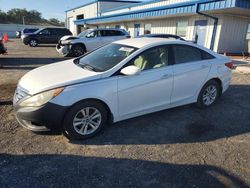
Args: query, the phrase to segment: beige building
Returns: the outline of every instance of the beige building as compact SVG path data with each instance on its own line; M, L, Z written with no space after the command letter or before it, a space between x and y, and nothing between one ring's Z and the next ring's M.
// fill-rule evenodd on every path
M197 43L220 53L242 53L248 52L248 41L247 36L250 20L250 0L166 0L150 0L152 1L140 2L136 2L132 3L127 1L125 5L117 4L114 2L109 2L110 6L111 4L118 5L115 7L107 6L100 9L94 13L91 11L92 14L88 13L89 10L88 5L74 9L77 14L73 14L72 10L67 12L67 20L73 17L71 22L73 26L69 25L76 34L80 32L79 28L83 29L89 27L117 27L126 29L130 34L133 37L147 33L157 34L155 33L175 34L180 36L187 40L196 41ZM81 13L89 16L80 19L76 19L76 15ZM101 2L105 4L106 2Z
M92 18L97 17L101 15L101 12L111 9L123 6L125 5L138 3L140 1L129 1L123 0L125 1L116 0L118 1L106 0L95 0L95 1L85 4L82 5L66 11L66 22L67 28L71 30L71 31L74 35L78 34L82 31L84 30L83 25L76 25L75 26L74 21L84 19Z

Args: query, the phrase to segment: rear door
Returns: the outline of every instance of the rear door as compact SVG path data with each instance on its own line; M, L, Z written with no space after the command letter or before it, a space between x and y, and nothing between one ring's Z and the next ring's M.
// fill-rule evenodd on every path
M62 31L64 30L57 28L51 28L50 30L49 28L50 34L50 43L53 44L57 44L60 38L61 38L63 34Z
M175 64L173 65L174 77L174 85L171 100L172 103L181 103L187 100L190 100L197 95L197 94L204 83L207 77L211 67L211 62L214 57L206 52L198 48L187 45L173 45L174 60Z

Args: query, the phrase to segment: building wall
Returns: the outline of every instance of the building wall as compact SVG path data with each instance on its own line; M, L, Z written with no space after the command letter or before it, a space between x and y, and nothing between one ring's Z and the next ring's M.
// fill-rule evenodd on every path
M223 17L221 29L217 49L215 49L217 52L222 53L226 52L227 53L237 53L246 52L248 51L248 47L247 34L248 25L250 22L250 18L237 16L229 15L224 15Z
M189 16L187 17L167 18L166 18L151 20L136 21L126 22L120 23L120 22L109 24L103 24L99 26L102 27L107 27L111 28L117 26L115 25L119 25L130 33L131 37L134 37L134 30L135 32L134 24L140 24L140 35L144 34L144 28L145 24L151 24L151 33L154 34L176 34L177 26L177 22L182 21L186 21L188 22L188 26L186 28L186 36L182 38L187 40L192 41L196 38L194 37L195 27L195 21L198 20L207 20L206 34L205 41L205 47L210 48L211 41L214 24L213 26L213 20L209 18L202 16ZM219 20L219 26L217 27L220 27L221 20L220 22Z
M103 1L99 2L99 12L108 11L110 9L111 9L122 6L131 4L135 5L137 3L122 2L101 2Z
M132 4L130 3L126 2L105 2L99 1L101 2L96 2L82 7L71 10L66 12L66 25L68 29L70 29L74 36L75 35L76 35L83 29L82 26L73 25L72 23L76 20L78 14L79 15L85 14L84 15L84 19L92 18L95 17L99 16L99 12L100 12L113 8L125 5ZM132 3L133 4L135 4L136 3Z
M156 7L161 6L172 4L184 2L191 1L193 0L163 0L163 1L148 3L150 4L144 4L142 5L138 4L138 6L133 6L125 8L120 7L122 8L118 10L113 10L113 11L111 10L107 12L103 12L102 14L103 16L105 15L109 15L114 14L121 13L129 11L141 10L142 9L148 8L152 8Z
M68 29L70 29L74 36L78 34L77 29L77 25L73 24L75 25L72 27L70 27L70 26L75 19L76 21L77 15L85 14L84 15L84 19L96 17L97 15L97 3L91 3L93 4L89 4L89 5L74 9L75 10L71 10L67 12L66 13L66 25Z

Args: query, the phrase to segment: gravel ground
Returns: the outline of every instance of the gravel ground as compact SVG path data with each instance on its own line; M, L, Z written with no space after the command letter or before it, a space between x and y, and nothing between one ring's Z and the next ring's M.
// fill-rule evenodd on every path
M191 105L184 106L147 115L117 123L109 126L97 137L84 141L70 142L60 134L51 133L35 134L19 126L14 117L11 102L15 88L19 78L28 71L43 64L52 63L63 59L56 52L54 46L45 46L33 48L22 45L17 39L7 44L9 55L0 56L0 62L3 66L0 71L0 187L78 187L177 187L202 187L250 187L250 75L234 72L231 87L216 105L208 109L203 110Z

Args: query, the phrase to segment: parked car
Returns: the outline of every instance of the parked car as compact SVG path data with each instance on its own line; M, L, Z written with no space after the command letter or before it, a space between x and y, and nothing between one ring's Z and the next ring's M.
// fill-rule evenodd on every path
M16 38L21 38L21 31L16 31Z
M3 54L7 52L7 50L4 45L2 38L1 36L0 38L0 54Z
M39 44L57 44L59 40L62 36L68 35L72 35L72 34L68 29L64 28L44 28L36 31L34 33L26 34L25 35L22 39L23 43L26 45L30 45L31 47L35 47Z
M144 34L146 35L142 35L138 37L147 37L160 38L175 39L184 41L186 40L181 37L177 35L169 34Z
M33 33L39 30L39 28L26 28L21 31L21 35L20 38L22 39L28 35Z
M201 108L211 107L228 88L231 80L231 72L232 64L230 59L203 47L190 43L179 40L173 40L154 38L136 38L117 41L102 47L81 57L64 61L54 64L44 66L33 70L22 77L17 87L13 101L16 116L19 123L26 128L35 131L40 131L58 129L62 129L64 134L70 139L85 139L93 136L103 129L108 122L116 122L141 115L195 102Z
M75 56L77 57L82 55L87 52L92 51L97 48L115 41L127 38L130 38L129 34L124 30L123 29L109 28L110 29L104 28L100 28L98 29L89 29L81 33L76 37L70 36L65 36L61 38L56 48L59 53L65 56Z

